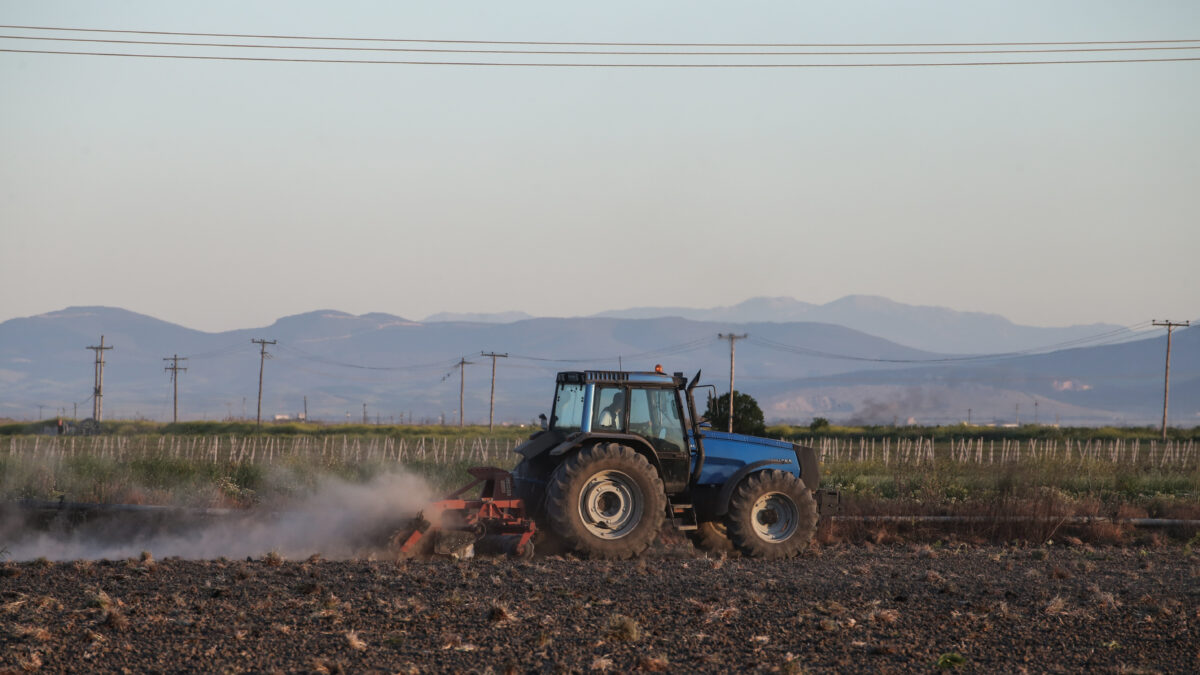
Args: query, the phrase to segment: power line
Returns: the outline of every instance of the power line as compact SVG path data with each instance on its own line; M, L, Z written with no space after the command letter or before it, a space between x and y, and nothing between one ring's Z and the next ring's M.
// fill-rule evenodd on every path
M944 67L1095 64L1184 62L1200 61L1200 57L1154 58L1146 59L1094 59L1058 60L923 62L825 63L618 63L468 61L392 60L265 57L197 55L26 49L0 48L1 53L14 53L189 60L289 63L442 66L544 68L687 69L775 69Z
M327 51L414 53L561 55L610 56L794 56L936 55L1064 53L1200 50L1200 43L1187 45L1115 46L1064 47L1029 49L972 49L928 50L922 49L846 51L782 51L778 49L749 51L698 51L658 50L650 51L618 50L474 49L443 47L439 48L421 47L357 47L330 45L309 45L214 42L188 42L182 41L82 38L23 35L0 35L0 39L155 46L169 46Z
M430 369L440 369L446 367L446 362L429 363L398 366L381 366L350 363L332 360L305 351L295 347L280 345L279 349L298 354L308 360L328 365L355 369L385 371L396 371Z
M187 359L194 360L200 360L210 358L214 358L229 355L239 351L245 351L244 343L239 342L234 344L229 345L197 354L188 355Z
M719 43L621 42L543 41L521 41L391 38L265 34L211 33L168 31L104 29L87 28L18 25L0 25L1 29L44 30L74 32L235 38L377 42L517 45L572 46L683 47L914 47L1011 46L1099 45L1116 44L1155 44L1200 42L1200 39L1165 39L1143 40L1034 42L962 42L940 43Z
M692 351L705 347L714 342L712 337L704 337L687 342L634 354L627 357L632 359L675 355ZM515 359L550 363L593 363L611 361L625 358L625 355L615 356L572 358L553 358L511 354L510 357Z

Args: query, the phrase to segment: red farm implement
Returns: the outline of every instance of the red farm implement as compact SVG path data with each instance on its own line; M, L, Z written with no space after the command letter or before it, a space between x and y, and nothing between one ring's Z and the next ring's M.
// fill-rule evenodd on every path
M446 555L457 558L470 557L476 553L505 553L516 557L531 558L533 554L532 538L536 529L533 520L527 515L524 503L513 494L513 480L510 472L494 467L474 467L467 470L475 480L427 507L392 538L393 545L398 546L401 559L431 554ZM468 497L478 488L477 497Z

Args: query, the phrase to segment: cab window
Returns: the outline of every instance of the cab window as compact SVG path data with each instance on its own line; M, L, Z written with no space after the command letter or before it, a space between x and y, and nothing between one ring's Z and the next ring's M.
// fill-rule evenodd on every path
M631 392L629 410L629 431L650 439L660 441L680 449L684 447L683 429L678 406L678 400L673 389L640 389Z
M583 417L585 385L572 383L559 384L556 392L550 428L567 432L580 430Z
M592 429L619 430L624 429L626 417L625 395L621 387L599 387L593 402L594 413Z

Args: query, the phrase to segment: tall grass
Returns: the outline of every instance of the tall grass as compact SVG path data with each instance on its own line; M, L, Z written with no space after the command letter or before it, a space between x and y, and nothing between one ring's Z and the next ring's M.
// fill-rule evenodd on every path
M260 426L252 421L188 421L176 423L164 423L141 420L118 420L101 423L103 435L133 436L147 434L160 434L190 436L236 435L241 436L382 436L397 438L435 437L440 438L471 438L483 435L495 438L514 439L527 437L534 429L518 426L498 426L491 430L483 426L413 425L333 424L294 422L268 422ZM57 418L33 422L0 424L0 436L48 435L57 430Z
M142 503L214 506L241 506L313 489L322 478L330 476L361 483L388 471L405 471L425 477L436 490L446 491L467 481L466 467L485 464L513 467L518 439L476 436L397 438L373 435L309 436L187 436L163 435L67 437L13 436L0 443L0 499L29 499L113 503Z

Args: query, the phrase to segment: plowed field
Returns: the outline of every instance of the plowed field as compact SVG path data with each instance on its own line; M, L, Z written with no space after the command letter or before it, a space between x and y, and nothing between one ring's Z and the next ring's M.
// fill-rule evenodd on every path
M1179 672L1200 670L1200 560L1187 549L962 547L958 548L831 546L787 562L708 559L678 552L621 563L548 558L527 562L480 558L463 561L406 562L254 559L247 561L144 560L6 563L0 570L0 672L555 672L588 670L698 672L928 672L940 666L975 672Z

